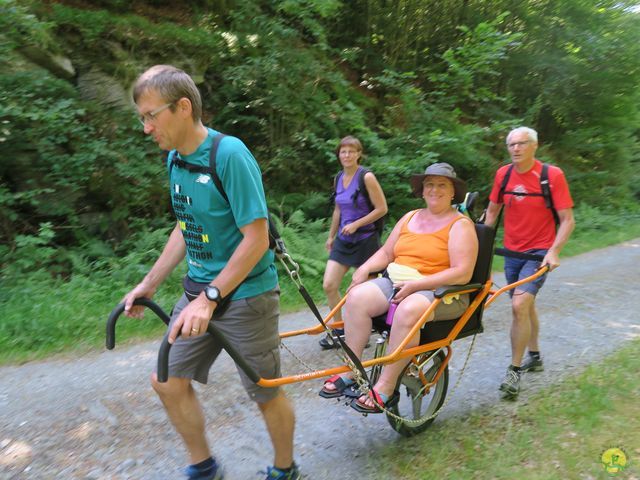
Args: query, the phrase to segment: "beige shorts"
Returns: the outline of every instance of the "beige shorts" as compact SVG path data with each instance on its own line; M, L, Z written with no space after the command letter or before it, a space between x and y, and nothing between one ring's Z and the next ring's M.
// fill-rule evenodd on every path
M465 312L469 305L469 294L464 294L459 296L459 298L452 298L451 303L447 304L441 301L436 308L434 314L434 321L445 320L450 320L459 318ZM387 299L390 299L393 293L393 283L388 277L380 277L370 281L373 283L380 289ZM415 292L416 293L425 296L430 302L434 302L435 296L433 290L423 290Z

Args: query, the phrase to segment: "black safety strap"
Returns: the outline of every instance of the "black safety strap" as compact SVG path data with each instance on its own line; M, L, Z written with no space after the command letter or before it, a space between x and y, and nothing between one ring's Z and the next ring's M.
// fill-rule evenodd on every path
M515 258L523 260L536 261L540 262L544 259L544 255L530 253L526 252L519 252L511 250L504 248L495 248L495 254L501 256Z
M368 382L370 388L373 388L370 381L367 373L359 358L356 355L341 337L340 335L335 335L331 334L333 341L338 343L347 356L360 373ZM301 283L298 290L317 319L327 331L331 330L324 321L315 303L310 295L304 286Z
M217 173L216 162L217 151L220 141L227 135L219 133L213 138L213 142L210 150L209 163L209 167L194 164L187 162L180 158L177 152L173 155L169 168L169 176L174 166L185 169L192 173L199 173L210 174L213 182L219 192L228 204L229 202L228 197L225 191L220 178Z
M218 146L220 141L227 135L220 133L214 137L212 146L210 152L210 172L212 176L212 180L219 192L223 197L228 204L229 202L228 197L225 191L221 180L217 173L216 159Z

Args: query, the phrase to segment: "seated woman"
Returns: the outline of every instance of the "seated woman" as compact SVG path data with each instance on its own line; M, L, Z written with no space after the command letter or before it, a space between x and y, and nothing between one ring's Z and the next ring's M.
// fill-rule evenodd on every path
M473 221L457 212L451 203L462 203L466 193L466 184L457 177L453 167L445 162L429 165L424 174L411 176L411 185L415 196L424 198L427 207L407 213L396 225L385 243L371 258L355 271L345 305L345 341L360 359L372 329L372 318L386 313L392 302L398 304L389 335L389 351L393 351L406 337L411 329L434 300L434 290L444 285L464 284L470 282L478 252L478 243ZM380 405L386 405L393 393L399 376L410 360L406 358L385 366L371 394L362 396L352 403L352 407L363 413L377 413L381 412L371 397ZM469 305L468 293L452 299L450 303L441 302L428 320L446 320L460 317ZM328 398L337 397L355 381L347 374L330 377L325 383L319 395ZM371 272L383 271L386 267L388 276L367 281ZM410 340L407 349L419 345L419 333Z

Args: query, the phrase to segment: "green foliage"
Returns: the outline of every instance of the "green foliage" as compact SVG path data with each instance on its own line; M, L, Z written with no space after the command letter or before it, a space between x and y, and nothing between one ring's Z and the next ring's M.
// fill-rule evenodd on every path
M30 9L24 2L19 2L12 0L0 0L0 30L2 33L0 43L1 49L7 51L11 49L29 46L35 46L43 48L57 48L56 43L51 35L52 23L40 20Z
M620 475L605 473L600 462L603 451L614 446L636 445L640 439L640 411L637 400L639 384L636 372L640 365L640 342L636 339L630 341L614 354L599 360L577 376L566 377L561 383L544 388L527 402L519 402L511 406L493 407L489 410L483 408L463 418L447 418L446 422L434 423L429 432L411 439L411 448L404 442L395 442L387 446L378 458L372 461L371 470L377 472L375 479L400 478L411 480L430 478L483 479L506 479L515 477L524 479L583 478L607 479ZM633 479L639 470L636 462L628 461L623 475ZM558 455L561 451L571 453Z
M640 209L637 205L624 209L617 209L607 206L597 207L582 203L577 206L574 213L576 224L575 230L563 251L563 255L574 255L604 246L611 245L640 236Z
M337 70L326 53L327 45L322 42L312 45L305 44L299 32L289 25L302 18L305 24L314 10L300 12L295 20L288 16L281 20L256 10L255 5L248 4L239 8L232 16L232 31L226 35L233 57L230 61L207 73L206 80L211 87L206 92L204 100L210 110L217 112L216 121L225 132L239 135L249 145L261 164L271 191L280 193L325 188L327 176L336 170L335 158L330 153L338 139L348 133L370 134L361 106L364 100ZM288 13L290 5L284 4L280 6ZM248 16L253 19L247 24Z
M324 220L308 221L301 211L294 211L286 223L276 218L276 223L281 236L293 261L299 266L298 273L300 279L314 300L319 304L323 304L325 300L322 284L322 279L326 262L328 258L328 254L324 248L327 237L328 228ZM289 272L279 263L278 268L280 280L282 309L286 311L298 308L302 303L302 298L298 292L298 288L289 276ZM287 265L290 270L295 267Z
M501 64L507 57L509 50L517 46L522 34L501 31L500 27L508 13L503 13L489 23L481 22L472 29L464 25L459 27L462 34L459 44L445 51L442 56L446 68L445 72L429 74L429 79L436 87L432 93L432 99L443 109L457 108L465 112L465 116L484 125L505 116L500 113L508 108L507 98L502 96L499 86L501 78Z
M612 231L599 220L603 216L633 232L624 216L635 218L640 191L640 149L637 126L640 122L640 17L626 9L630 4L613 0L526 1L497 0L388 2L383 0L273 1L200 0L179 5L165 0L134 1L104 0L90 3L1 0L0 7L0 248L1 278L20 276L73 283L103 275L116 280L121 291L139 280L158 254L171 227L164 162L154 143L144 138L131 110L101 106L82 97L75 80L63 81L33 64L20 52L26 46L69 57L79 74L96 67L127 88L143 69L157 63L172 63L193 74L203 94L205 123L244 140L261 164L271 208L278 211L286 239L316 298L321 299L331 179L340 168L333 151L339 139L349 133L362 139L366 152L365 165L372 168L382 185L390 210L388 226L420 202L410 197L407 177L435 161L451 162L472 190L480 191L484 204L496 169L507 157L503 139L510 128L526 123L540 132L539 157L564 168L577 206L575 240L585 249L587 235Z
M72 86L41 71L26 71L0 75L0 96L3 106L1 114L3 129L0 156L11 161L0 164L0 236L7 244L15 246L17 235L35 236L39 224L45 222L55 234L47 242L50 247L63 246L96 245L98 240L119 241L129 230L129 218L159 217L167 212L165 169L160 161L149 161L150 146L134 130L135 121L132 114L100 111L78 98ZM68 269L68 258L64 255L56 255L52 263L65 264ZM102 123L108 118L120 124Z
M97 61L106 72L119 76L126 83L132 82L142 69L155 59L168 58L172 63L198 73L206 65L215 64L226 56L226 46L221 31L201 28L186 28L171 22L154 22L138 15L120 14L106 10L82 9L54 3L51 8L42 8L39 12L50 22L56 25L59 34L69 40L69 47L84 57L85 61Z
M11 268L15 268L19 273L45 268L56 253L56 249L51 246L51 242L55 235L51 223L47 222L40 225L39 231L37 235L18 235L15 239L16 251L12 263L10 264Z

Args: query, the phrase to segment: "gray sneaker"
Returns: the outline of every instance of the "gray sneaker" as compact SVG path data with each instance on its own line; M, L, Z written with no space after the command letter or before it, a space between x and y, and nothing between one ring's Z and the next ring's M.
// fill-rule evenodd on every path
M504 394L504 398L513 398L517 397L520 389L520 374L508 367L505 378L499 388Z
M265 480L299 480L302 478L297 465L296 465L294 461L290 470L286 473L279 469L274 466L272 467L268 467L266 472L263 471L258 473L267 474Z
M537 358L530 355L528 355L526 359L522 364L520 368L521 373L524 372L539 372L544 370L543 362L541 358Z

